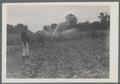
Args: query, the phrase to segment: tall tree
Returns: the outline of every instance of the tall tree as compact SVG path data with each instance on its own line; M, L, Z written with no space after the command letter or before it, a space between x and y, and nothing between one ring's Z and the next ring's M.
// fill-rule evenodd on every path
M98 17L100 20L101 24L103 27L104 28L108 27L109 24L110 26L110 15L107 14L107 12L103 13L104 12L101 12Z
M67 15L66 18L66 22L71 23L69 24L73 27L77 25L78 20L76 16L73 14L71 13Z
M100 20L100 21L103 25L105 23L107 18L106 17L104 13L102 11L99 16L98 16Z

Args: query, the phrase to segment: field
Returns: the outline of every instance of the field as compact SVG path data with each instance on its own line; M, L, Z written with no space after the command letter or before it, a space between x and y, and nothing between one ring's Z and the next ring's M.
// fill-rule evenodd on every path
M10 78L109 78L109 38L107 37L86 38L88 37L84 38L80 38L75 40L63 41L57 41L59 42L51 41L46 41L44 45L40 43L34 44L30 46L30 57L23 62L22 55L22 49L20 45L8 45L7 48L7 77ZM24 74L24 75L22 74L23 72Z

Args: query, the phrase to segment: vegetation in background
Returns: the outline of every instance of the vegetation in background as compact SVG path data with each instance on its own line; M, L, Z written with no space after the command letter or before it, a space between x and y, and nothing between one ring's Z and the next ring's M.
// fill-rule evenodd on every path
M108 30L109 32L110 24L110 15L109 15L105 12L106 13L101 12L98 16L98 19L99 17L100 21L95 21L91 23L89 21L83 22L78 23L78 20L76 16L71 13L66 16L65 18L67 23L64 23L62 24L63 28L63 30L61 27L62 31L63 31L67 29L68 30L73 28L73 29L75 28L79 30L81 32L79 33L86 32L86 34L85 35L81 35L83 36L94 37L99 36L101 31ZM8 35L7 43L10 45L20 44L21 42L20 36L20 32L21 32L25 25L23 24L18 24L14 26L9 24L7 24L7 35L8 33L7 37ZM45 25L43 26L43 30L39 30L36 32L35 33L29 30L29 35L31 42L36 41L36 42L39 41L37 42L41 41L41 36L44 40L44 34L45 32L49 32L51 33L56 29L57 25L58 25L60 24L54 23L50 25ZM101 34L101 36L106 35L107 35L109 34L105 34L103 31ZM65 27L65 25L68 23L71 23L69 24Z

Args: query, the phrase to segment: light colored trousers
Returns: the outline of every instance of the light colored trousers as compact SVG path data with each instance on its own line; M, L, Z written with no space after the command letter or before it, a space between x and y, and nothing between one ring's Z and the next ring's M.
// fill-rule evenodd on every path
M28 41L26 44L22 43L22 56L29 56L29 46Z

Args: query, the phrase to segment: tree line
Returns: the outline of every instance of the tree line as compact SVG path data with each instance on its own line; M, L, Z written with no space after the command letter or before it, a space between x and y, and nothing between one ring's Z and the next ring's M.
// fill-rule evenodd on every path
M84 22L82 22L78 23L78 18L73 14L72 13L67 15L65 18L66 18L66 22L67 20L70 24L68 28L70 29L71 28L77 28L81 31L88 31L92 29L93 31L93 29L96 30L100 30L109 29L110 27L110 16L111 15L107 14L107 12L102 12L98 15L99 21L93 21L92 23L88 21ZM28 26L21 23L18 24L14 26L9 24L7 24L7 33L14 33L19 34L22 30L24 27L24 26ZM41 31L46 31L53 32L57 25L57 23L54 23L50 25L45 25L43 26L43 30ZM39 30L36 32L37 33Z

